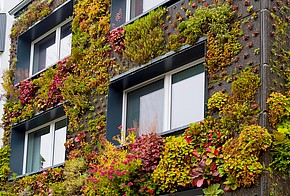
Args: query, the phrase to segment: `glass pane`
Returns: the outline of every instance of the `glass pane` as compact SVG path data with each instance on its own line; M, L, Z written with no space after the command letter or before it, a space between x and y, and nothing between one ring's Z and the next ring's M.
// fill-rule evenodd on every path
M147 11L156 6L164 1L165 0L154 0L156 1L148 0L131 0L131 5L130 19L131 19Z
M33 74L34 74L42 70L47 67L52 65L57 62L58 59L56 41L55 42L56 32L54 32L49 35L35 44L34 47L34 53L33 70Z
M161 132L163 129L163 122L164 100L164 80L161 80L131 92L127 94L127 109L126 128L130 128L134 127L139 129L139 134L148 133L153 131L157 132Z
M71 23L69 23L65 25L61 28L61 32L60 49L60 59L65 59L63 58L67 57L71 55L71 44L72 36L71 27Z
M120 26L125 23L126 17L126 0L112 0L111 15L111 29L113 29L119 26Z
M205 77L204 68L202 64L197 66L193 67L173 75L172 78L172 96L171 121L171 129L183 126L193 122L201 121L204 117L204 99Z
M143 12L145 12L156 6L164 1L165 0L153 0L155 1L149 0L143 0Z
M55 125L56 131L55 129L54 147L53 165L59 164L64 162L65 160L65 148L64 144L66 141L66 130L67 132L66 123L66 119L65 119L56 123Z
M131 9L130 12L130 19L131 19L143 13L143 0L131 0L130 9Z
M51 141L50 130L50 126L47 126L35 132L30 133L28 136L28 144L27 155L26 172L33 172L38 171L42 168L45 168L51 166Z

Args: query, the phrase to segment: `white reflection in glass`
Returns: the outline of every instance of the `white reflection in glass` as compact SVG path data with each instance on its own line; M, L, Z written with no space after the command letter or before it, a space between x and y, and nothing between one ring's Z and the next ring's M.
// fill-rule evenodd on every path
M37 171L43 168L50 166L51 160L51 143L50 128L51 127L47 126L35 132L30 133L28 136L28 144L27 155L26 172L32 172Z
M152 131L161 132L163 128L163 115L164 89L160 89L160 90L155 91L140 97L140 106L139 133L141 134L146 134Z
M61 28L61 32L60 49L60 60L65 58L66 57L70 56L71 52L71 45L72 37L71 28L71 24L69 23L65 25Z
M57 45L55 40L56 36L56 32L54 32L49 35L35 44L34 47L34 51L33 70L33 74L34 74L57 62L58 58L57 49Z
M172 98L171 121L171 129L172 129L186 125L190 123L195 122L201 121L204 117L204 84L205 76L204 72L199 74L198 74L182 80L172 84Z
M64 144L66 140L66 127L62 127L62 128L56 130L55 133L54 150L54 158L53 165L59 164L64 162L65 158L65 148Z

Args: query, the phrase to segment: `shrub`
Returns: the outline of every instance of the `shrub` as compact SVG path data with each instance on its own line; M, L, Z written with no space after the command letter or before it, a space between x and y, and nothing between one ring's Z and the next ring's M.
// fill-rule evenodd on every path
M161 154L161 159L156 169L152 175L152 180L156 183L160 185L157 194L159 191L168 192L175 192L178 187L185 187L191 184L192 180L191 178L192 164L196 162L192 153L195 148L187 142L185 138L180 136L179 137L171 136L165 139L164 150Z
M259 161L259 156L261 151L265 151L272 143L271 136L266 129L255 125L251 125L253 126L248 126L243 129L238 137L227 141L222 148L224 163L219 169L220 173L227 175L226 188L224 189L228 190L232 189L233 190L241 186L245 187L249 187L255 183L263 169L262 165Z
M145 63L154 58L163 54L164 54L164 47L165 43L164 34L162 27L163 22L162 17L164 14L164 10L160 8L150 12L148 15L136 20L133 24L130 24L124 27L125 33L125 47L124 54L127 59L132 62L136 65L140 65Z
M130 144L129 148L132 153L138 155L136 156L140 156L142 160L142 164L141 168L142 172L148 173L153 172L156 168L158 164L160 159L161 153L163 150L163 138L155 133L151 133L146 135L142 135L132 144Z
M137 156L131 153L128 153L127 150L122 149L118 149L112 144L105 140L104 144L104 148L100 154L97 158L96 163L90 163L89 167L86 187L85 185L82 191L86 194L93 195L128 195L132 195L136 194L136 190L134 188L133 178L136 176L141 164L141 159Z

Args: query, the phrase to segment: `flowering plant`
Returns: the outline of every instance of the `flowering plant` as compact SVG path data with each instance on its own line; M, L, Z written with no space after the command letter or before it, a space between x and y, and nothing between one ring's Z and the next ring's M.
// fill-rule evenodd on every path
M104 147L101 151L100 155L96 159L95 163L90 163L88 172L89 174L87 179L88 181L87 185L83 187L83 193L90 195L136 195L137 190L134 190L134 184L133 180L136 176L141 164L141 160L139 156L133 154L124 149L117 149L114 145L107 141L103 142Z

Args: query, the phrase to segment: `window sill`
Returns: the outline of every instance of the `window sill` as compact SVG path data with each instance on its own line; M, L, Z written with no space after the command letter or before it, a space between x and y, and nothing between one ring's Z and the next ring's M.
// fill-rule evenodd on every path
M25 79L14 85L16 87L18 87L22 81L33 80L39 78L41 74L45 72L46 71L51 68L55 68L59 62L60 62L70 57L71 56L68 56L64 58L51 65L36 73L30 76Z
M65 162L58 164L48 167L42 169L38 171L28 173L20 175L17 175L15 178L15 179L11 176L8 178L8 181L14 181L12 180L19 179L20 179L24 177L29 176L36 174L39 174L45 171L46 170L55 168L59 167L63 167L65 163Z

